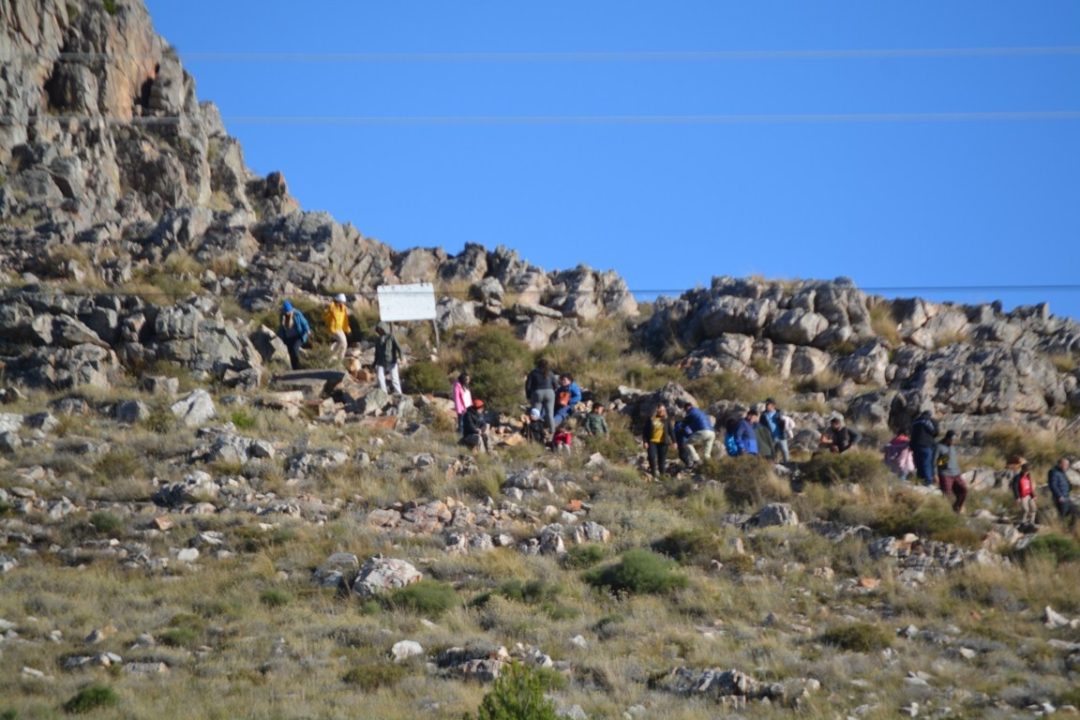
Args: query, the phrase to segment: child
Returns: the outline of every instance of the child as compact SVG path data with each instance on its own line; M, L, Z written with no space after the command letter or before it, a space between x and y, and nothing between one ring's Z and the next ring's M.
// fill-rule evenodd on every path
M1022 510L1021 525L1034 525L1036 520L1036 501L1034 491L1034 485L1031 478L1029 464L1021 458L1019 471L1014 476L1010 484L1010 488Z
M523 427L523 432L529 441L537 442L542 444L546 444L548 423L544 420L540 408L532 407L526 417Z
M908 436L901 432L893 438L884 449L884 461L888 468L903 481L915 472L914 457L910 447L910 442Z
M564 452L568 453L572 452L573 435L566 421L557 427L551 442L551 448L557 452Z
M604 417L605 407L599 403L595 403L591 412L586 416L585 423L585 430L587 434L594 436L607 435L609 431L606 421Z

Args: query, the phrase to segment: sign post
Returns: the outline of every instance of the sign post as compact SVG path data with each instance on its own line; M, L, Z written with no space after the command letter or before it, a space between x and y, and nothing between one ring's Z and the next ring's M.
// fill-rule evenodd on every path
M434 290L432 283L413 283L415 284L385 285L377 287L377 295L381 321L385 322L431 320L434 328L436 349L439 345L439 335Z

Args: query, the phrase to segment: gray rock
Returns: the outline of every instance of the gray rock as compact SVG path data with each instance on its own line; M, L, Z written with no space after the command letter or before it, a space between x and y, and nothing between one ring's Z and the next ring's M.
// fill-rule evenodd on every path
M823 316L814 312L796 308L782 312L768 325L767 332L769 337L777 341L797 345L809 345L828 328L828 320Z
M391 655L395 663L402 662L412 657L422 656L424 652L423 648L418 642L411 640L403 640L395 643L391 649Z
M213 401L208 392L202 389L197 389L184 398L169 406L172 413L188 427L198 427L216 416L216 412Z
M753 527L788 526L797 526L799 522L798 516L789 504L783 503L772 503L763 507L749 520L748 525Z
M114 409L114 416L118 422L126 424L133 424L147 420L151 414L150 408L144 403L138 400L127 400L117 404Z
M387 591L402 588L417 582L422 579L422 574L411 564L404 560L391 558L373 557L364 562L352 587L352 591L358 595L365 598L381 594Z
M351 577L358 571L360 565L358 557L352 553L338 552L329 556L320 567L315 570L313 579L318 586L326 588L335 588L341 586L347 587Z

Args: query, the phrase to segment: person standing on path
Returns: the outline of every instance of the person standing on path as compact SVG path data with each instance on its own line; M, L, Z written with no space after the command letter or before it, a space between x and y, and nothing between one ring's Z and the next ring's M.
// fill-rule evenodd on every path
M956 432L951 430L945 433L942 443L937 446L937 459L936 463L940 488L944 496L954 495L953 511L957 513L961 512L967 496L968 488L962 477L957 452L954 443Z
M300 356L301 348L310 340L311 330L309 322L301 311L293 306L290 301L286 300L282 304L281 313L279 321L278 335L286 344L289 355L292 370L300 370Z
M1067 475L1070 465L1069 460L1063 457L1058 462L1048 473L1048 483L1050 492L1059 515L1063 519L1069 519L1071 525L1076 522L1078 513L1076 505L1072 501L1070 496L1071 486Z
M653 415L645 424L642 438L647 454L650 475L657 480L666 473L666 459L668 447L674 442L674 430L665 405L659 404Z
M344 359L348 345L347 336L350 332L348 309L346 304L347 300L344 294L339 293L330 302L324 313L324 320L328 330L334 339L331 351L339 359Z
M381 390L387 392L386 376L389 372L394 393L398 395L402 395L402 390L399 372L399 363L403 355L400 346L391 332L387 323L379 322L375 329L377 336L375 342L375 363L378 383Z
M556 425L555 416L555 393L557 382L555 377L546 358L539 358L534 368L526 377L525 391L526 397L531 406L542 410L544 418L548 425L548 432L553 436Z
M1021 525L1034 525L1037 517L1036 499L1034 492L1034 484L1031 478L1029 464L1021 458L1019 471L1014 476L1010 484L1010 488L1022 511Z
M790 420L779 411L774 400L770 397L766 402L766 408L761 420L768 428L773 439L773 445L781 454L785 463L790 462L788 435Z
M932 484L934 479L934 457L936 449L936 438L939 431L937 425L932 418L931 412L927 409L919 415L913 424L909 444L913 454L917 476L928 486Z
M467 372L463 372L458 377L452 388L453 399L458 422L458 431L462 433L462 423L465 413L472 404L472 396L470 386L471 378Z
M750 408L742 419L738 421L734 435L738 450L738 455L752 455L757 456L759 451L757 441L756 426L758 418L757 410Z

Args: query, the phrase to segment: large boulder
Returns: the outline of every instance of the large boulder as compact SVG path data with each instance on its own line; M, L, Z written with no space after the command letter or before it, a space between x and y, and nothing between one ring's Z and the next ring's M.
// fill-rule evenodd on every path
M828 329L828 321L824 316L814 312L796 308L784 311L771 322L767 329L767 334L776 341L798 345L811 345L819 335Z
M186 427L197 427L212 419L217 415L213 400L207 391L202 389L197 389L170 406L171 411Z
M376 596L392 590L399 589L420 581L423 576L414 566L405 560L377 556L369 558L361 567L351 590L358 595L365 598Z

